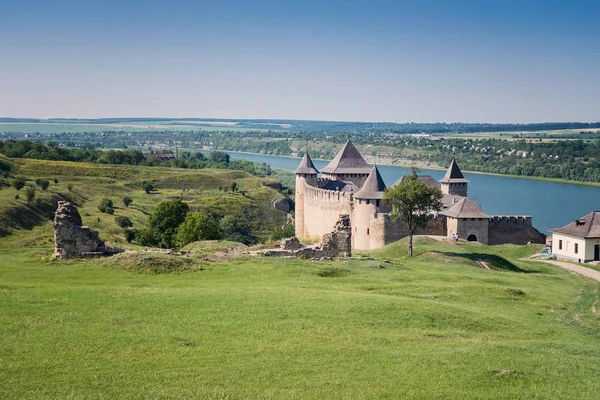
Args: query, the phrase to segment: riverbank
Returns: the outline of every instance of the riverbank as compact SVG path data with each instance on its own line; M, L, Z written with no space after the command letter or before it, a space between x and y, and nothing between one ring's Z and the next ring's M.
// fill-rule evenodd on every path
M406 159L367 156L362 155L369 164L373 164L405 168L415 167L422 169L445 171L447 167L431 163L420 162ZM526 179L531 180L568 184L596 187L600 187L600 183L594 182L575 181L557 178L552 178L533 176L505 174L468 170L462 169L463 172L473 174ZM264 154L218 149L219 151L223 151L230 153L244 154L265 157L277 157L286 158L291 160L296 159L300 163L300 158L291 156L270 155ZM313 158L313 161L329 162L330 160L318 158ZM210 150L202 150L205 152L210 152ZM287 170L288 171L293 171L293 168ZM285 170L279 167L276 169Z

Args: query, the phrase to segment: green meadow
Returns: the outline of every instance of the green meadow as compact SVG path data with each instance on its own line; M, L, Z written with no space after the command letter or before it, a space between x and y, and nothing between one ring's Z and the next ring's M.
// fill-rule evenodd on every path
M135 243L127 243L113 218L117 215L128 216L137 228L145 225L149 212L162 200L181 197L193 207L244 204L265 205L265 214L280 193L264 185L273 182L237 171L134 167L23 160L12 160L15 174L26 177L30 186L38 176L52 180L47 191L36 190L36 199L28 204L14 188L0 188L0 300L0 399L174 399L600 399L600 326L597 282L526 258L540 249L535 246L484 246L474 243L453 244L423 238L416 240L415 257L407 258L405 239L374 252L355 254L352 259L323 261L247 256L245 247L231 242L197 242L186 247L184 256L148 252ZM61 198L77 202L83 220L111 244L134 251L108 258L71 261L52 261L51 203ZM115 199L115 215L101 214L96 205L104 196ZM236 181L247 193L222 193L217 187ZM159 190L148 195L140 188L143 181L152 181ZM126 195L134 200L128 208L117 202Z
M186 257L123 254L110 259L62 262L48 262L49 248L0 249L0 373L2 398L200 398L212 399L441 398L595 399L600 395L600 353L599 322L596 313L598 283L539 263L518 261L536 248L524 246L485 247L474 244L449 245L429 240L418 240L416 258L407 259L404 241L366 257L336 261L320 261L262 258L238 258L215 263L193 254ZM479 268L477 259L488 260L493 270ZM172 274L155 268L166 264L174 266Z

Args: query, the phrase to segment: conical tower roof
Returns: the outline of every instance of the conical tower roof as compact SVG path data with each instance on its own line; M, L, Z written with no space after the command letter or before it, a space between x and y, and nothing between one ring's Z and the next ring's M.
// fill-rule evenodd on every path
M382 179L377 166L374 166L371 171L369 175L361 189L354 195L355 198L360 199L382 199L384 190L385 190L386 186Z
M451 163L444 177L440 181L441 183L460 182L469 182L465 178L457 164L455 160L456 159L452 159Z
M315 167L308 153L309 152L305 152L300 164L298 167L294 172L297 174L318 174L318 170Z
M322 171L323 173L336 174L368 174L371 172L371 168L353 144L348 140L343 147L331 161Z

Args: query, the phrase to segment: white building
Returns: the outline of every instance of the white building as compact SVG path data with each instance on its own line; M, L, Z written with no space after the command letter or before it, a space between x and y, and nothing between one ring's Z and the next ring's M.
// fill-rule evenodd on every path
M556 258L568 259L580 262L600 261L600 211L594 211L561 228L551 229L552 235L552 252Z

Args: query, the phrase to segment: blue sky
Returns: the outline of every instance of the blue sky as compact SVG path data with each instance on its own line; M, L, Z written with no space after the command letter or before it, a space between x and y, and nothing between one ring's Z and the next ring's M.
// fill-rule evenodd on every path
M497 122L600 121L600 1L377 1L248 0L144 1L8 1L0 0L0 116L31 117L108 117L127 116L265 118L416 122Z

